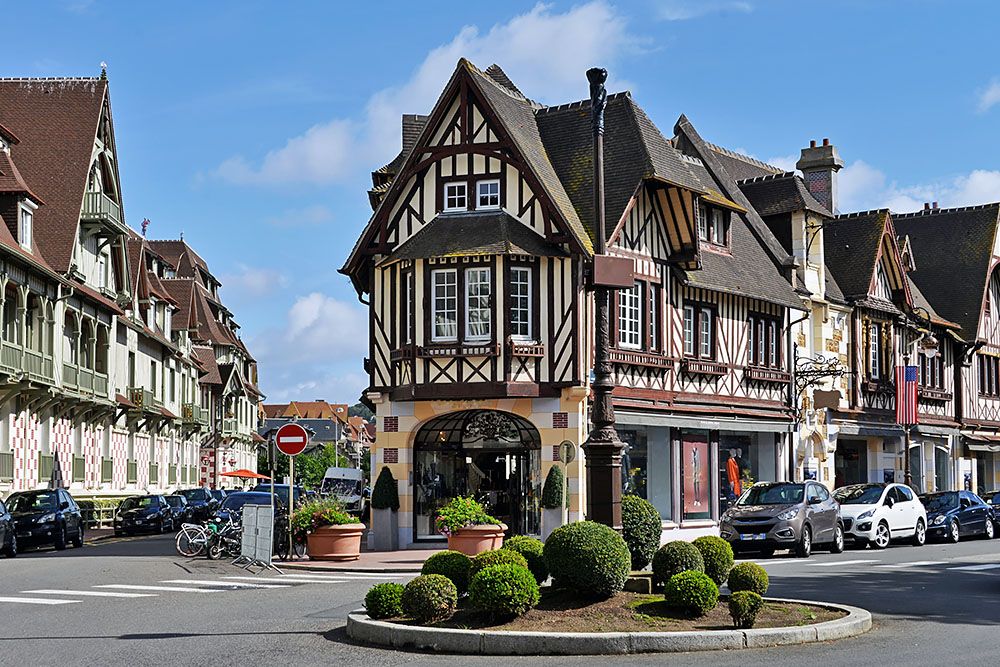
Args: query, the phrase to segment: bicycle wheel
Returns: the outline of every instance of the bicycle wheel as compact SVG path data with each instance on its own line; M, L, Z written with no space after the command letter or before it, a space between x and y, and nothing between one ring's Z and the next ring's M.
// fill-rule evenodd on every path
M307 547L307 542L303 539L295 539L293 545L295 558L300 559L304 557L306 553Z
M288 560L289 552L289 547L287 535L282 536L280 534L276 536L277 541L274 543L275 555L282 561Z
M207 534L201 529L195 526L185 525L178 534L176 540L176 548L179 554L189 558L193 558L199 555L204 551L207 540Z

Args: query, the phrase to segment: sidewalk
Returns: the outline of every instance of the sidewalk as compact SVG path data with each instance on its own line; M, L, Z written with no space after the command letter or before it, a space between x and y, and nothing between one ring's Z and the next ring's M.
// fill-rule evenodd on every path
M297 561L284 562L275 560L274 564L281 569L301 571L334 572L369 572L392 573L418 573L424 561L439 549L403 550L384 552L362 551L359 560L345 562L311 561L307 558Z

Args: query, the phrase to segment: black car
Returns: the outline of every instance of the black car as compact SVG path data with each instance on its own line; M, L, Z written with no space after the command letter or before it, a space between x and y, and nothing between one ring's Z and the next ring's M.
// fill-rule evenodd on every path
M162 533L174 529L174 520L173 509L162 495L146 495L127 498L119 505L114 521L114 535L128 535L139 532L151 532Z
M11 558L17 556L17 541L15 524L4 503L0 500L0 550L6 557Z
M982 499L988 504L994 507L998 520L1000 520L1000 491L988 491L979 494Z
M214 516L223 520L230 518L237 522L242 519L242 509L244 505L257 505L270 506L271 500L271 493L253 492L233 492L228 494ZM284 503L276 497L276 506L275 517L284 513Z
M964 490L928 494L921 497L927 513L928 526L927 531L929 538L958 542L964 536L982 535L991 540L995 535L997 518L994 514L994 509L975 494Z
M170 506L173 514L173 522L175 527L185 523L189 522L191 518L187 500L184 496L177 494L163 496Z
M84 528L80 508L70 495L63 489L46 489L13 493L7 500L7 507L14 520L18 545L22 547L30 545L38 546L51 544L58 550L65 549L68 544L81 548L84 540Z
M191 489L181 490L176 493L186 498L190 519L195 522L202 522L208 519L215 511L218 507L219 501L212 497L211 493L206 488L195 488Z
M270 494L273 488L275 496L280 498L286 506L289 495L289 485L285 484L272 484L268 482L257 484L251 491L256 492ZM293 493L293 503L297 506L306 493L300 485L295 485Z
M228 494L227 490L221 489L211 489L209 492L212 498L221 503L223 502Z

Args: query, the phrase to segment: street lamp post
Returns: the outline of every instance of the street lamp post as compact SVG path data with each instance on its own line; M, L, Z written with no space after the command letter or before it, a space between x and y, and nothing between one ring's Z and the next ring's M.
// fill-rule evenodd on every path
M593 389L594 397L591 414L592 430L583 446L586 456L587 500L587 518L621 531L621 466L623 446L615 429L615 418L611 395L615 383L609 358L610 336L609 301L612 290L606 285L595 283L595 356ZM594 174L595 262L606 252L603 154L604 113L607 95L604 84L607 78L607 70L593 67L586 72L590 87L594 141Z
M927 331L922 333L912 344L922 346L925 356L932 358L937 355L937 342L930 330L930 314L924 307L914 305L912 314L921 320L926 319L927 325ZM912 424L902 425L904 429L904 484L912 489L912 478L910 460L911 434ZM904 367L909 366L911 359L910 350L908 346L904 357ZM918 314L918 310L924 311L926 318Z

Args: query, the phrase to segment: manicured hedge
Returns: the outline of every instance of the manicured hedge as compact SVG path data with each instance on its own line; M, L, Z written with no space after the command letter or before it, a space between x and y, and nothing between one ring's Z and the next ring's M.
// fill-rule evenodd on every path
M453 615L457 606L458 592L454 584L446 577L436 574L420 575L405 585L401 598L401 606L404 614L421 623L429 623L448 619Z
M472 560L465 554L457 551L445 550L431 555L424 563L421 569L421 574L436 574L445 576L455 585L459 593L467 592L471 576Z
M700 550L689 542L681 540L674 540L660 547L653 558L652 565L654 579L657 583L664 584L673 576L681 572L688 571L704 572L704 562Z
M684 571L673 576L666 584L664 590L664 599L668 606L695 617L700 617L714 609L718 602L719 592L715 583L705 573L694 571Z
M402 597L404 585L396 583L380 583L373 586L366 595L364 605L368 616L373 619L380 619L397 617L402 615Z
M622 536L628 546L631 557L631 569L640 570L646 567L652 560L660 545L662 530L661 518L658 510L646 500L634 495L627 495L622 498L622 523L623 529Z
M480 553L472 559L472 565L470 573L471 578L475 578L478 573L484 569L491 566L503 564L512 564L520 566L527 569L528 565L525 557L516 551L503 549L493 550Z
M717 586L725 583L734 564L734 555L731 545L725 540L716 536L703 536L694 540L693 544L701 553L704 563L705 573L714 581Z
M605 598L623 590L630 571L631 558L627 546L621 536L608 526L588 521L581 521L568 524L555 530L546 541L543 552L546 564L557 586L578 592L581 596Z
M541 499L541 507L544 509L561 509L564 503L568 506L569 500L569 496L564 473L559 465L555 465L550 468L544 483Z
M383 466L377 478L372 492L371 501L371 507L374 509L389 509L397 512L400 506L398 494L398 485L391 472L387 466Z
M761 596L766 595L769 585L769 578L767 573L760 565L750 562L744 562L734 566L728 575L728 587L731 592L750 591L754 592Z
M534 576L526 567L511 563L490 565L474 575L470 584L469 599L472 605L495 618L508 618L522 615L538 604L540 597L539 587Z
M740 629L748 629L754 626L758 613L763 609L764 603L763 598L758 594L752 591L740 591L730 595L728 606L735 628Z
M528 568L532 573L537 583L541 584L548 578L549 574L544 558L544 545L540 540L526 536L513 536L505 541L502 548L514 551L522 555L527 562Z

